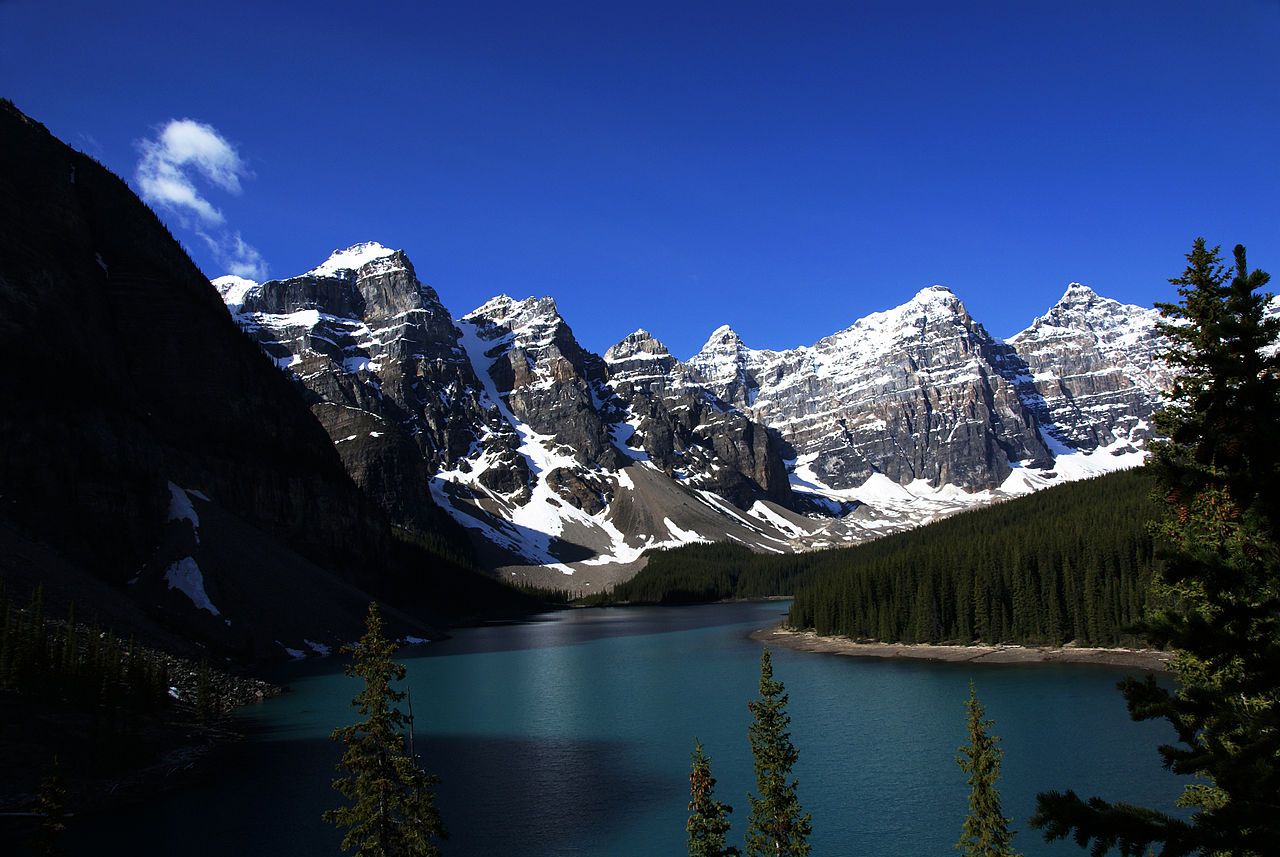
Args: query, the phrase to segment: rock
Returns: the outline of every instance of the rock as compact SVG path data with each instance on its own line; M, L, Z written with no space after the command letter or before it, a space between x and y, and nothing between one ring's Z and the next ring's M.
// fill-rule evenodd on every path
M489 374L513 415L538 434L548 436L572 450L572 456L587 466L615 469L625 460L613 444L608 409L597 404L609 393L603 388L607 372L603 359L581 348L550 298L530 298L521 302L502 295L462 318L483 342L494 344L484 354L493 360Z
M1009 348L990 337L949 289L937 286L923 290L905 305L861 319L852 326L811 346L778 352L750 350L730 328L720 327L687 365L692 379L725 401L737 404L766 426L775 426L796 456L804 456L824 483L835 489L852 489L877 472L905 485L920 478L935 486L949 483L969 490L997 487L1010 472L1010 461L1048 458L1031 413L996 367Z
M557 468L547 475L548 482L556 493L576 508L581 509L592 515L598 514L606 509L612 498L610 483L601 477L583 473L575 469Z
M663 542L672 536L661 509L642 508L623 469L636 462L650 464L691 497L714 494L746 512L762 499L809 516L858 512L860 522L878 514L849 499L869 478L878 475L925 494L950 485L969 493L1001 488L1017 467L1036 471L1039 486L1058 477L1051 469L1059 455L1105 447L1128 462L1168 376L1152 356L1159 346L1153 312L1124 306L1074 284L1056 307L1008 343L993 339L949 289L930 286L899 307L867 317L811 346L778 351L752 349L727 325L715 330L699 353L683 364L652 334L638 329L599 356L581 347L552 299L497 296L455 322L402 252L367 243L340 251L308 274L258 286L228 277L218 288L242 325L313 394L313 410L338 446L348 470L402 526L426 527L434 518L433 498L474 531L537 564L587 554L615 540L621 518L658 529L623 533L628 538ZM807 475L804 495L792 492L791 466ZM840 527L817 526L823 538L851 539ZM784 525L772 538L791 544L796 526ZM886 526L908 526L910 513L902 508ZM747 528L778 526L754 513ZM551 530L531 532L518 519Z
M1166 345L1156 328L1158 311L1129 305L1099 296L1088 286L1072 283L1056 306L1009 340L1022 364L1010 363L1002 371L1057 441L1071 448L1088 449L1114 444L1117 439L1140 441L1150 436L1149 417L1160 404L1161 392L1171 386L1172 371L1158 356Z

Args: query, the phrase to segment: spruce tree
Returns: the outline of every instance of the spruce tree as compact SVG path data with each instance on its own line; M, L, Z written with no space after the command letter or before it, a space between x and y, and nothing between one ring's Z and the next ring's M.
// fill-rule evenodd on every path
M64 853L60 843L65 826L67 793L62 779L58 760L55 756L52 771L40 782L37 793L37 813L41 821L32 840L33 852L41 857L55 857Z
M761 656L760 699L747 704L754 718L749 730L758 796L749 793L750 812L746 838L747 854L751 857L804 857L810 853L811 814L803 812L796 793L798 781L791 779L792 768L798 758L798 752L791 741L789 730L790 718L786 711L788 697L782 683L774 680L770 651L766 647Z
M1145 808L1055 792L1039 795L1034 825L1044 828L1046 839L1071 837L1097 854L1116 846L1124 855L1142 855L1155 846L1164 857L1194 854L1280 855L1280 551L1275 540L1280 529L1280 471L1274 434L1280 422L1280 362L1274 353L1280 322L1267 316L1266 273L1248 270L1244 248L1236 246L1234 277L1221 263L1218 250L1196 240L1183 275L1175 279L1182 301L1158 306L1171 322L1161 326L1170 343L1168 361L1181 373L1156 424L1165 439L1153 445L1153 464L1168 511L1155 529L1164 562L1156 593L1162 605L1145 619L1141 631L1149 641L1175 650L1176 691L1163 688L1150 678L1121 683L1131 716L1139 720L1164 718L1173 726L1178 743L1159 747L1167 768L1197 780L1186 787L1179 803L1194 810L1189 821Z
M690 776L690 800L688 806L690 814L686 828L688 836L688 857L737 857L740 853L738 848L725 845L725 837L731 826L728 816L732 813L732 807L714 798L715 778L711 774L710 759L705 755L701 743L695 739Z
M967 702L969 743L960 748L957 762L963 772L969 775L967 781L970 787L969 812L962 826L962 835L955 847L966 857L1018 857L1012 846L1012 832L1009 828L1009 819L1004 816L997 786L1000 771L1002 752L998 747L999 739L990 732L994 722L984 719L984 712L971 681L969 698Z
M438 857L446 833L434 802L433 788L439 779L424 772L411 752L406 731L413 725L395 704L405 699L405 692L393 689L392 682L403 680L406 668L392 661L395 644L384 636L382 619L376 604L370 603L364 635L352 650L352 660L345 670L347 675L362 679L365 685L352 702L365 720L355 724L335 729L330 737L347 745L337 769L343 774L333 781L333 787L351 803L324 813L325 820L347 830L341 844L342 851L354 849L356 857Z

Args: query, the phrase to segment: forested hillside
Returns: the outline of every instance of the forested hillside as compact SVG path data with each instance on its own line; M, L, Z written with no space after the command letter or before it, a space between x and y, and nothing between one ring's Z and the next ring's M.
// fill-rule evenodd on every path
M876 541L823 559L796 590L790 617L791 626L857 638L926 643L983 641L1058 644L1073 641L1097 646L1138 643L1126 630L1142 616L1154 563L1152 542L1146 527L1154 515L1151 478L1146 471L1131 471L1069 485L944 520L920 530Z
M811 572L818 558L836 552L779 555L754 553L744 546L733 542L719 542L710 544L698 544L647 552L647 565L632 578L619 584L607 593L587 601L592 604L627 603L663 604L687 604L739 598L757 598L790 593L795 589L796 581Z
M609 601L678 603L794 594L789 624L827 635L905 642L1008 642L1058 644L1073 640L1094 645L1135 644L1126 629L1141 616L1155 559L1146 523L1153 518L1152 481L1144 469L1078 482L949 518L923 528L854 547L783 556L754 554L735 544L698 545L653 553L645 570L610 593Z

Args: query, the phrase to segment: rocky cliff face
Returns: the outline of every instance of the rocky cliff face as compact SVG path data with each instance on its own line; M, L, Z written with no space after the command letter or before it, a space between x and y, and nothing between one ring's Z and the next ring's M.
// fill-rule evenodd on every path
M429 494L429 474L464 457L485 431L497 434L493 442L511 444L515 439L481 397L481 390L451 317L431 288L420 282L405 254L371 243L334 252L324 263L303 275L257 285L229 279L215 281L244 330L256 339L277 364L297 377L312 394L312 410L335 444L349 473L400 525L422 533L431 533L446 524Z
M699 384L656 338L641 329L620 341L603 355L610 374L609 386L626 408L627 446L640 450L668 476L717 494L744 508L760 495L784 505L792 500L784 461L787 450L777 434Z
M1163 346L1155 326L1160 314L1155 310L1128 305L1098 295L1088 286L1072 283L1056 305L1009 341L1019 362L1006 362L1004 373L1048 433L1048 441L1070 449L1090 450L1124 441L1139 442L1149 434L1148 419L1159 404L1161 393L1173 380L1168 368L1156 357Z
M570 451L570 456L588 467L615 469L625 460L614 444L610 427L618 416L607 401L605 361L581 347L550 297L516 301L504 295L493 299L462 318L467 335L481 352L474 361L487 363L485 373L515 419L535 433Z
M403 528L439 530L442 510L474 533L485 563L498 566L533 562L572 571L566 563L618 564L633 561L645 547L700 537L681 513L659 514L671 498L632 470L643 467L667 477L676 496L706 506L701 490L745 509L761 498L785 500L791 494L779 442L767 429L698 388L659 392L615 379L611 362L582 348L550 298L495 298L455 322L403 253L370 242L339 251L307 274L260 284L229 277L213 281L239 323L277 363L310 391L313 412L328 432L350 474Z
M1011 461L1047 462L1051 457L1038 434L1035 419L999 367L1016 358L1007 346L991 338L949 290L935 285L898 308L869 316L812 346L777 352L749 350L732 330L720 327L688 365L693 378L718 396L741 407L782 435L812 480L838 490L855 488L877 472L902 485L921 480L936 487L947 483L967 489L997 488L1011 473Z

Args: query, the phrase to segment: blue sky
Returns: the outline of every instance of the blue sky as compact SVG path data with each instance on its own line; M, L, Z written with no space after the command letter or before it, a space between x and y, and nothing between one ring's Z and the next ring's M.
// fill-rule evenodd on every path
M935 283L948 284L995 335L1011 335L1054 302L1072 279L1134 304L1167 298L1193 237L1249 246L1252 264L1280 273L1280 66L1280 3L662 3L121 3L0 0L0 94L139 187L138 165L170 120L195 119L233 147L206 161L151 160L151 168L183 168L218 223L181 208L162 211L210 277L254 249L276 277L318 265L333 248L371 239L403 248L456 315L497 294L554 296L583 344L599 352L635 328L645 326L685 358L721 323L730 323L756 348L806 344Z

